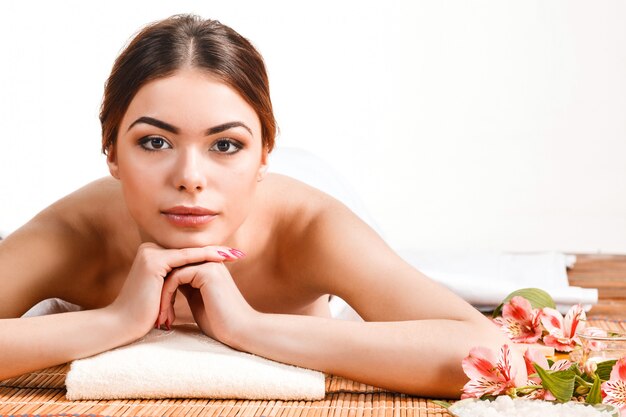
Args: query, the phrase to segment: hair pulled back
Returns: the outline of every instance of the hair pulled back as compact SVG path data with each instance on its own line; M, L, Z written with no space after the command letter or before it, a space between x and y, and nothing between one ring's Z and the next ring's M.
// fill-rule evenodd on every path
M215 20L206 20L194 15L184 15L173 16L146 26L132 39L116 60L105 86L104 95L100 111L100 120L102 128L102 150L105 154L115 144L122 119L133 98L140 88L150 81L172 75L178 70L187 66L207 71L238 92L256 112L260 120L262 131L262 143L270 152L273 148L277 129L269 92L269 82L262 57L249 41L227 26Z

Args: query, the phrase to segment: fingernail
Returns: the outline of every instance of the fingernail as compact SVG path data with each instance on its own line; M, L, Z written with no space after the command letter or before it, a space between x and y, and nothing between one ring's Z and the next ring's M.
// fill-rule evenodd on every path
M246 254L241 251L237 249L232 248L228 251L231 253L235 256L239 258L242 258L246 256Z
M230 259L231 257L232 256L222 251L217 251L218 254L223 257L227 259Z

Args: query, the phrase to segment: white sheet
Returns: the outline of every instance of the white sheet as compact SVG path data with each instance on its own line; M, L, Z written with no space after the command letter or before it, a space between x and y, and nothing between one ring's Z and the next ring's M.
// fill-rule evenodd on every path
M401 251L400 255L424 274L440 282L480 309L488 310L498 305L509 294L517 289L531 287L543 289L551 295L562 312L575 304L581 303L587 310L598 301L598 290L569 286L566 268L575 264L575 256L554 252L515 254L500 252L483 252L473 251L457 252Z

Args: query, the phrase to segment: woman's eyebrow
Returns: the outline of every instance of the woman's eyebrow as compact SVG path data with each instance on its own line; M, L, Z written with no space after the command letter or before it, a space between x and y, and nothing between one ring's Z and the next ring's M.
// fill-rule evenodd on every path
M150 117L146 116L142 116L136 120L129 126L128 131L134 126L141 123L148 124L170 132L176 134L180 132L179 128L172 125L163 121ZM206 136L217 134L236 127L242 127L248 131L252 135L253 135L252 131L247 125L242 122L238 121L233 121L214 126L206 130L205 133Z
M242 122L238 121L229 122L225 123L212 127L207 130L205 134L207 136L223 132L230 129L237 127L244 127L253 137L253 134L250 128Z
M151 117L143 116L134 121L129 127L127 131L128 131L133 127L138 124L142 123L151 125L170 132L175 134L179 134L180 129L172 125L157 119Z

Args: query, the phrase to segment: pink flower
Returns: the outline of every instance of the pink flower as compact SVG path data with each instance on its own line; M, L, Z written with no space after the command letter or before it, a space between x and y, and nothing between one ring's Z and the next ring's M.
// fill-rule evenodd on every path
M465 373L471 380L465 384L461 398L480 398L485 395L494 395L506 394L510 390L515 388L515 384L514 380L517 370L512 366L510 361L511 353L508 345L503 345L497 360L495 353L490 349L483 347L475 347L470 350L469 356L463 359L462 366Z
M594 337L604 338L608 337L608 333L606 330L595 327L587 327L584 331L583 336L588 336L587 338L583 337L583 344L591 351L600 351L606 347L606 343L600 340L593 340Z
M523 297L519 296L515 296L509 302L504 305L502 312L502 317L495 318L494 320L512 341L520 343L535 343L541 336L542 332L540 320L540 310L532 308L531 303Z
M549 366L547 359L539 350L528 348L525 353L524 356L527 372L529 376L536 373L533 363L546 370L557 371L566 370L570 368L571 362L565 359L554 362L552 366ZM543 388L538 388L531 393L528 397L534 399L554 400L556 399L551 392L546 390ZM528 385L536 385L541 386L541 379L537 376L535 377L529 377Z
M610 375L610 379L602 384L601 386L604 398L602 402L616 406L620 409L622 415L626 415L626 357L619 360L613 367Z
M583 366L582 368L582 372L587 375L593 378L597 370L597 362L593 361L586 361Z
M558 351L567 352L572 351L577 344L580 344L580 340L576 334L576 332L581 330L585 327L586 315L580 304L572 307L568 312L564 318L557 310L547 307L543 308L541 315L541 321L544 327L550 333L544 337L543 341L545 345L553 347Z

